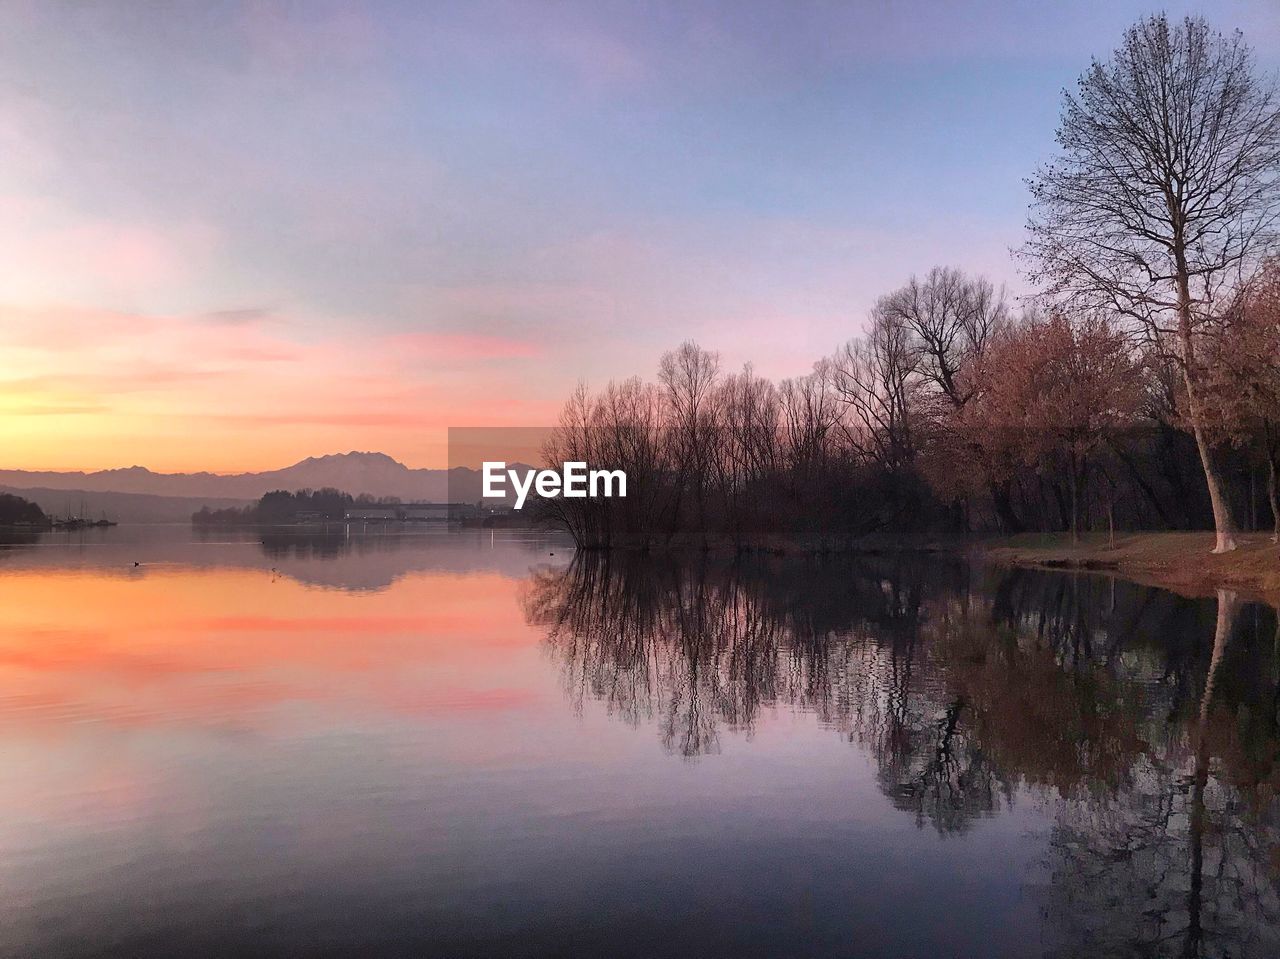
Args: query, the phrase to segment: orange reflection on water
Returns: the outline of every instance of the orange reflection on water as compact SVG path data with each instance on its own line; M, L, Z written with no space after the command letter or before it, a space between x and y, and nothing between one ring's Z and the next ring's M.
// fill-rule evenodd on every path
M520 682L525 657L494 657L495 646L535 653L537 639L525 624L510 579L495 573L411 575L380 592L356 593L305 586L292 579L258 570L233 568L192 571L177 567L124 572L17 570L0 577L0 727L37 726L53 731L64 723L94 721L122 726L173 722L231 724L238 728L260 728L275 707L302 702L407 713L510 709L530 705L535 698Z

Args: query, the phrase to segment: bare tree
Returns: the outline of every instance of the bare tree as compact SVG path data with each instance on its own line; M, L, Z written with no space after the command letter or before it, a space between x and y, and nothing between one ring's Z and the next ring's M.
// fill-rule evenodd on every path
M718 420L716 424L716 455L713 466L722 512L736 546L743 545L744 526L754 521L760 506L760 490L767 478L777 471L780 460L779 442L781 403L778 389L770 380L759 376L748 363L739 374L724 377L713 404Z
M870 330L864 337L850 341L837 353L833 366L835 389L852 414L846 428L851 442L864 458L879 462L892 472L900 469L909 461L911 454L910 418L913 412L912 399L920 379L917 372L918 352L907 327L896 317L878 305L872 310Z
M1057 138L1062 154L1028 181L1035 201L1027 247L1032 279L1046 285L1048 295L1099 303L1130 319L1155 349L1171 354L1182 372L1188 415L1207 482L1217 532L1216 553L1234 549L1234 527L1224 483L1212 455L1197 373L1196 344L1213 330L1215 318L1274 238L1280 203L1280 117L1275 90L1255 73L1252 53L1239 33L1227 36L1212 30L1202 18L1188 18L1175 26L1160 14L1132 25L1109 62L1095 61L1079 80L1076 93L1066 93Z
M805 376L784 380L779 389L785 453L788 465L796 482L811 482L831 452L829 438L840 419L841 411L833 386L834 368L828 359L814 364L813 372Z
M908 331L917 371L954 407L962 407L969 395L960 381L960 375L966 363L981 355L992 336L1002 328L1008 318L1003 290L997 290L984 277L969 277L955 268L934 267L922 281L913 276L905 286L881 298L876 304L875 315L887 323Z
M705 350L690 339L662 356L659 369L659 379L667 405L669 429L673 432L674 467L679 475L678 490L692 489L699 531L705 536L707 531L706 496L716 434L716 417L713 404L720 375L719 354ZM673 524L678 523L683 515L679 494L672 514Z
M861 340L850 343L836 356L835 385L852 414L847 431L852 443L896 470L922 451L939 450L947 460L959 456L973 461L975 451L966 447L955 432L976 385L972 372L992 342L1012 323L1004 294L981 276L972 277L955 268L935 267L921 280L914 276L902 287L880 298L872 311L870 332ZM1022 526L1013 509L1008 481L988 474L985 485L1003 530L1016 533Z

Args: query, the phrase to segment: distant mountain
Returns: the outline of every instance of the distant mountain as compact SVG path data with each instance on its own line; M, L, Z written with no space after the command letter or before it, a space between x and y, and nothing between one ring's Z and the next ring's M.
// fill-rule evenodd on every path
M356 495L393 496L405 501L443 502L449 500L473 502L481 497L481 474L476 470L412 469L381 452L350 452L309 458L283 469L260 472L222 475L207 472L189 473L158 473L141 466L90 472L0 470L0 487L70 493L101 492L145 494L155 496L197 498L210 504L217 499L255 500L270 490L333 487Z

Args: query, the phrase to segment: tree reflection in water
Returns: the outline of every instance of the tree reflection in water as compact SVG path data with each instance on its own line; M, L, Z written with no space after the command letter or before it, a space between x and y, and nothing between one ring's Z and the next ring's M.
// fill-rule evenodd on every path
M981 573L956 562L907 557L847 561L662 559L581 554L568 569L536 573L525 593L527 617L546 629L546 642L576 709L595 699L628 724L656 723L664 748L687 758L718 751L725 731L750 736L761 714L773 708L809 712L875 757L881 789L894 805L940 832L962 831L1023 797L1046 808L1053 820L1042 909L1059 955L1280 955L1280 805L1275 792L1280 783L1280 631L1273 610L1241 603L1230 593L1199 601L1095 576L1029 572Z

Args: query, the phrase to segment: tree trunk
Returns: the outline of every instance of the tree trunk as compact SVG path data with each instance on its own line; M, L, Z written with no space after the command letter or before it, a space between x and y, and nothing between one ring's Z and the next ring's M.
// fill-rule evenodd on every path
M1268 466L1268 482L1267 486L1268 498L1273 518L1273 528L1272 543L1280 542L1280 430L1268 421L1264 425L1264 435Z
M1259 528L1258 523L1257 496L1257 471L1250 462L1248 471L1249 475L1249 521L1248 530L1255 531Z
M1214 519L1216 538L1214 553L1223 553L1236 549L1235 528L1223 480L1214 461L1206 432L1195 373L1195 351L1192 336L1190 290L1184 255L1180 249L1175 252L1178 269L1178 314L1179 338L1183 355L1182 372L1188 399L1188 411L1210 498Z
M1070 459L1070 475L1069 479L1070 487L1070 524L1071 542L1076 545L1079 541L1079 525L1080 473L1073 454Z
M1022 527L1012 507L1011 494L1008 483L994 483L990 483L990 492L997 517L1005 535L1012 535L1022 531Z
M1132 457L1127 454L1120 443L1112 443L1111 447L1127 470L1143 494L1147 501L1153 508L1162 522L1170 529L1178 529L1179 525L1175 519L1169 515L1156 491L1141 473Z
M1188 896L1188 922L1183 955L1199 956L1202 933L1202 908L1204 855L1203 850L1204 837L1209 827L1205 798L1211 758L1209 750L1209 728L1210 712L1219 672L1231 634L1238 607L1238 596L1232 591L1219 589L1217 593L1217 619L1212 653L1199 710L1195 746L1195 764L1190 795L1189 834L1191 857Z
M1107 504L1108 544L1113 546L1115 542L1115 503L1116 485L1108 473L1107 478Z
M1064 495L1063 484L1057 480L1049 484L1053 495L1053 500L1056 505L1058 516L1057 523L1063 531L1069 531L1071 527L1069 497Z
M1271 539L1273 543L1280 542L1280 468L1277 463L1277 456L1273 454L1269 457L1268 480L1268 495L1270 507L1273 515L1273 533Z
M1235 527L1231 514L1224 483L1212 458L1212 452L1202 426L1194 425L1193 431L1205 476L1213 512L1216 535L1214 553L1224 553L1236 549Z

